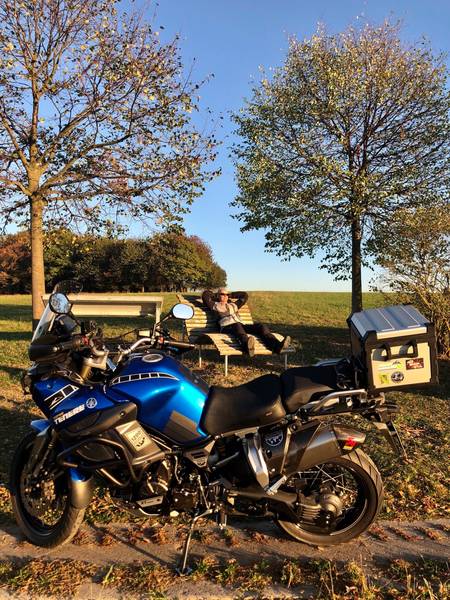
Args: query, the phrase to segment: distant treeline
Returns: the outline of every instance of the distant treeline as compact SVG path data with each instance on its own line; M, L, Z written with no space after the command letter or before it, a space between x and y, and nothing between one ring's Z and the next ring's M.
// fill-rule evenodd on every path
M189 236L182 232L176 231L155 234L150 239L113 239L88 235L75 235L64 228L46 235L44 254L47 290L51 290L55 282L64 279L75 278L83 281L83 291L99 292L120 291L124 292L157 291L179 291L222 286L226 284L226 273L214 260L210 247L197 236ZM0 293L31 293L31 260L29 234L25 231L0 237Z

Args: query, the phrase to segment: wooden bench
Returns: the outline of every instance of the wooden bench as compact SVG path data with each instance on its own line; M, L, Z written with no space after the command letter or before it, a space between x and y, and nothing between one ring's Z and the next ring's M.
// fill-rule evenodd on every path
M144 294L112 294L114 295L91 293L83 293L78 294L69 294L68 298L73 305L72 311L75 316L100 316L104 317L113 316L155 316L155 323L160 321L163 302L164 297ZM51 294L44 294L42 298L45 306Z
M245 354L242 350L238 337L220 332L217 322L217 317L203 303L200 297L192 296L186 297L181 294L177 294L177 297L180 302L190 304L194 310L194 315L191 319L184 321L184 335L188 338L189 342L198 346L199 356L199 368L202 364L202 348L206 346L213 347L217 350L220 356L224 356L224 364L225 376L228 376L228 356L237 356ZM255 336L255 355L271 355L273 353L262 341L258 336ZM249 306L246 304L239 309L239 316L244 324L254 324ZM282 351L281 355L284 357L284 363L286 369L287 367L287 355L296 351L292 346ZM274 333L274 336L280 341L284 339L284 335Z

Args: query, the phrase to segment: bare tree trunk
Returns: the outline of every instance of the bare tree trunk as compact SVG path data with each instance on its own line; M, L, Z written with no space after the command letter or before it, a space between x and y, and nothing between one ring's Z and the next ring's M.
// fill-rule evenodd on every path
M354 217L352 224L352 312L358 312L362 310L362 285L361 262L361 242L362 234L360 221L358 217Z
M42 296L45 292L44 262L43 247L43 201L41 197L37 196L32 196L30 201L31 205L31 246L32 268L32 307L33 329L34 330L38 322L43 311L43 307Z

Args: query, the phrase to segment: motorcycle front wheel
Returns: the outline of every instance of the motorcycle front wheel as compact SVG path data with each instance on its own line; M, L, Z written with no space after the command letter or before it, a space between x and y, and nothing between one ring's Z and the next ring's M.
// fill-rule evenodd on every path
M381 507L384 493L381 475L372 460L362 450L358 449L350 453L333 459L292 476L281 489L290 492L301 492L305 499L298 510L299 518L297 522L286 521L281 519L276 520L277 524L291 537L298 541L317 546L326 546L344 543L349 541L367 530L376 517Z
M54 547L65 543L71 540L78 530L84 517L85 509L77 509L70 504L69 490L66 470L56 473L54 479L49 475L50 469L44 466L36 475L31 467L34 463L32 454L36 433L32 432L23 438L15 452L11 465L10 476L10 492L14 516L21 530L29 541L36 545L47 547Z

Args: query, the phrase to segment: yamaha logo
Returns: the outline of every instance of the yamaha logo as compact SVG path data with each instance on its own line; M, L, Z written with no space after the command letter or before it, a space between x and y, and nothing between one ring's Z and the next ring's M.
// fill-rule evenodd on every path
M270 434L265 437L265 441L269 446L273 447L277 446L281 444L284 438L283 431L282 433L281 429Z
M86 407L90 409L92 409L96 407L97 406L97 402L96 398L92 397L86 401Z

